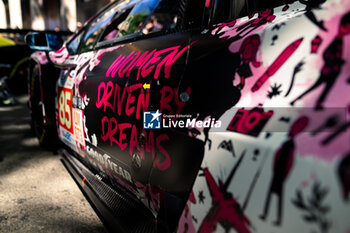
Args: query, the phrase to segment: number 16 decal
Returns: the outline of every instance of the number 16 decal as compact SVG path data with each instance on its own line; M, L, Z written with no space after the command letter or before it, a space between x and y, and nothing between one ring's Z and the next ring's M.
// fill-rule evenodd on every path
M72 91L71 89L63 88L58 88L58 111L59 125L64 128L68 131L73 134L73 130L72 111Z

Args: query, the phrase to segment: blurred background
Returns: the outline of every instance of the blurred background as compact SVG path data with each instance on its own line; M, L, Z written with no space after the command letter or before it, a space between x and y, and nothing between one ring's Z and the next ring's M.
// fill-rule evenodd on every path
M39 146L39 142L30 126L31 121L27 104L27 91L28 63L31 52L23 40L28 31L53 31L65 37L73 33L85 22L107 4L111 0L0 0L0 149L0 232L88 232L92 233L99 232L106 232L103 225L78 188L67 172L56 153L43 150Z
M23 29L46 30L68 30L74 32L79 24L79 22L83 23L96 13L100 9L112 0L0 0L0 29Z
M113 0L0 0L0 106L13 105L17 103L12 94L25 94L27 91L27 70L29 58L31 52L24 42L24 38L27 33L32 30L41 31L54 31L64 36L68 36L80 28L86 21L97 13L100 9Z

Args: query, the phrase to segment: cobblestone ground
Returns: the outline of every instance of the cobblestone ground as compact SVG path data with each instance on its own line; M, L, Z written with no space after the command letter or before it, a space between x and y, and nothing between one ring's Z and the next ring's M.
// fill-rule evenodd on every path
M0 232L98 232L107 232L99 219L74 182L61 162L59 156L44 150L39 147L38 141L31 132L29 123L30 119L26 104L26 97L18 97L20 104L9 107L0 107Z

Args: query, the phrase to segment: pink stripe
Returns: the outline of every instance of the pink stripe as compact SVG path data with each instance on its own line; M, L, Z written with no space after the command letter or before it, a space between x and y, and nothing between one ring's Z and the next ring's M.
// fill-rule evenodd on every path
M206 0L205 5L206 8L209 8L210 6L211 0Z

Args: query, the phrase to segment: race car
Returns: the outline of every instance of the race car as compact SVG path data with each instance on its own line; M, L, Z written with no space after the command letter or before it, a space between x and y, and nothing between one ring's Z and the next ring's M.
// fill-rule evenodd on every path
M80 31L63 44L58 36L48 33L32 33L25 38L30 47L37 51L32 54L28 83L30 109L33 123L41 144L46 147L60 147L63 162L108 229L114 232L292 232L349 232L350 224L347 217L350 213L350 117L350 0L270 1L244 0L121 0L113 2L88 21Z

